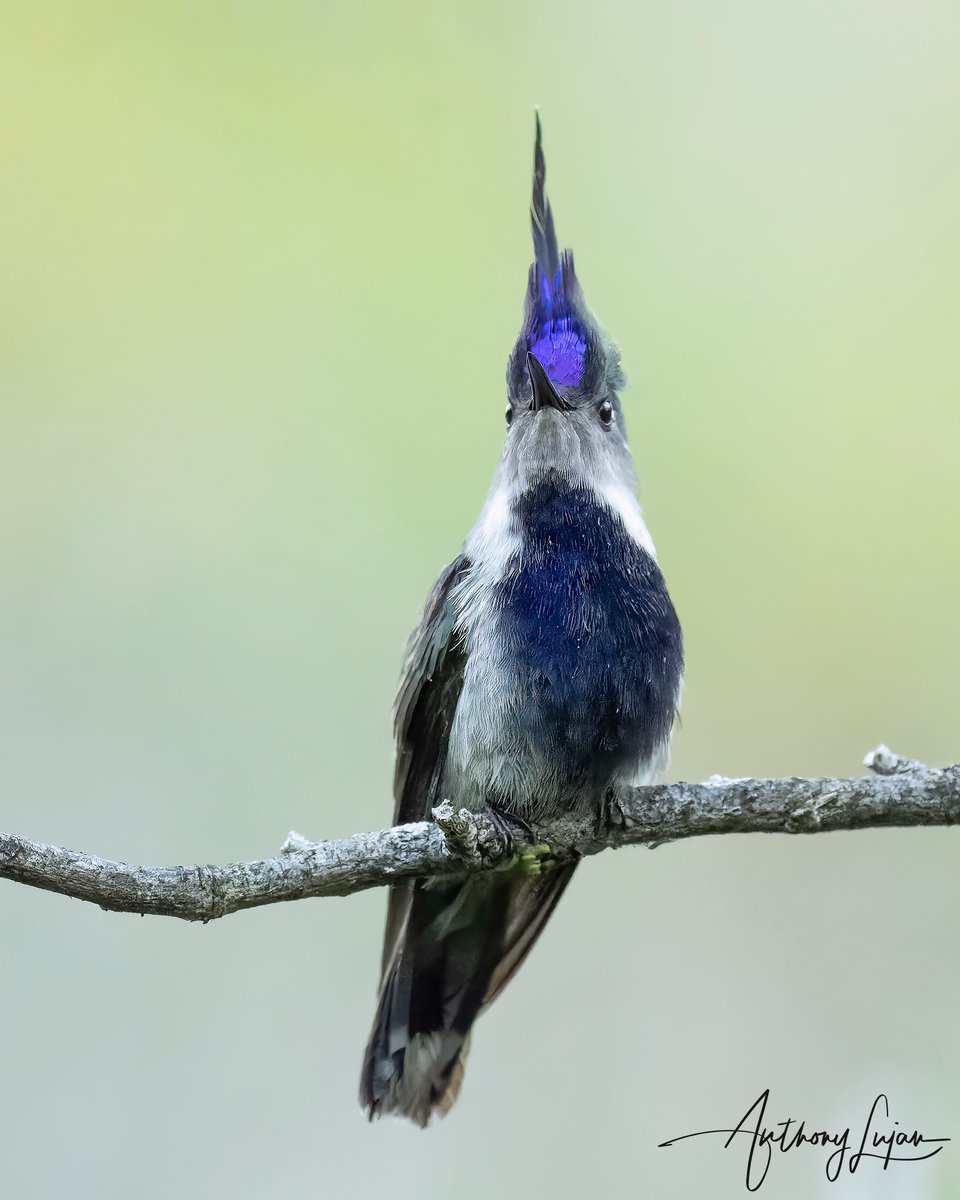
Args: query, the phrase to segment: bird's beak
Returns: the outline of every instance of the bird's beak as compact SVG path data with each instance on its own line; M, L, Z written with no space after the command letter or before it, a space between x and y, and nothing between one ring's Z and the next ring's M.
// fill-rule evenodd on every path
M528 351L527 356L527 365L532 385L532 400L530 406L531 411L536 412L547 407L562 411L568 411L572 406L559 395L540 362L533 353Z

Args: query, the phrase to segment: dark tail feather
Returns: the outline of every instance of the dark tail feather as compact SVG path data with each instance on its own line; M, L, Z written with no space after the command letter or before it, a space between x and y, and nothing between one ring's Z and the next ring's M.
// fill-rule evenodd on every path
M552 286L560 264L559 252L552 211L545 192L545 162L542 146L542 135L540 117L537 110L534 168L533 193L531 209L531 221L535 258L548 284Z
M459 1087L469 1030L481 1007L488 984L500 956L509 892L501 880L476 879L450 884L417 885L412 896L404 928L386 971L362 1072L360 1099L371 1117L390 1112L405 1115L423 1127L435 1109L445 1111L454 1100Z
M558 867L535 879L508 874L479 876L460 883L415 885L410 900L405 924L385 971L378 1007L366 1051L361 1078L360 1101L371 1117L396 1112L425 1127L434 1111L445 1114L460 1090L471 1027L482 1008L500 991L526 955L570 877L573 866Z

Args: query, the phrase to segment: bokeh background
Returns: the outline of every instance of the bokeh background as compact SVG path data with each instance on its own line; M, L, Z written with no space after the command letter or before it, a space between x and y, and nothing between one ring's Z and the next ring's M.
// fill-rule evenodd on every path
M479 509L501 446L505 358L519 323L527 263L533 103L542 105L551 192L562 243L574 246L587 297L621 344L631 384L624 398L648 519L687 634L688 688L670 776L853 773L877 741L936 764L960 758L958 387L960 383L960 13L950 0L520 3L69 3L3 4L0 79L0 828L134 862L230 861L273 853L291 826L319 838L385 826L391 817L391 702L405 639L437 570L454 554ZM767 1086L772 1117L832 1128L861 1123L876 1092L888 1091L901 1127L960 1139L958 836L937 830L707 840L588 861L528 964L478 1029L460 1104L426 1134L396 1121L367 1126L354 1102L358 1069L374 1001L384 894L271 907L202 927L114 914L7 883L0 885L0 1132L5 1196L319 1196L741 1196L744 1156L705 1139L657 1150L666 1137L733 1123ZM960 1146L931 1162L882 1173L871 1163L841 1187L844 1196L951 1197L960 1185ZM765 1197L831 1196L817 1150L774 1161Z

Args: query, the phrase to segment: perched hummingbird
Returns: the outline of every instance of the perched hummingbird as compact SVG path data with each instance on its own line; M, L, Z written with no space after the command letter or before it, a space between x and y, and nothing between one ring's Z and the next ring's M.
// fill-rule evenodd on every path
M602 817L616 785L649 783L665 766L678 707L683 669L682 634L635 493L635 477L618 393L624 384L619 352L586 307L570 250L559 253L551 208L545 196L545 166L537 115L531 216L535 259L529 270L523 326L507 364L506 443L486 503L461 552L438 578L408 646L396 707L395 824L425 820L442 800L525 827L572 810ZM471 1026L520 967L570 880L576 863L561 863L537 873L516 869L452 879L423 879L394 885L390 890L378 1005L363 1064L359 1099L371 1117L396 1112L425 1127L434 1111L445 1115L460 1091Z

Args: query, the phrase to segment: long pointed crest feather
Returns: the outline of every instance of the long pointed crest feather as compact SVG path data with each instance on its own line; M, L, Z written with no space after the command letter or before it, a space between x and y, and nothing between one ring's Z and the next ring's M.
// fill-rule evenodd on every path
M531 221L535 258L548 284L553 284L559 265L559 253L552 212L545 190L545 160L542 147L542 132L539 111L536 111L536 128L533 189L531 212Z
M536 111L533 187L530 213L535 259L529 270L524 308L524 323L508 363L507 377L509 394L517 403L530 395L531 384L527 354L532 353L552 384L588 396L603 388L617 388L623 381L617 349L602 333L587 307L576 272L572 250L559 251L551 207L546 196L545 171L540 114Z

